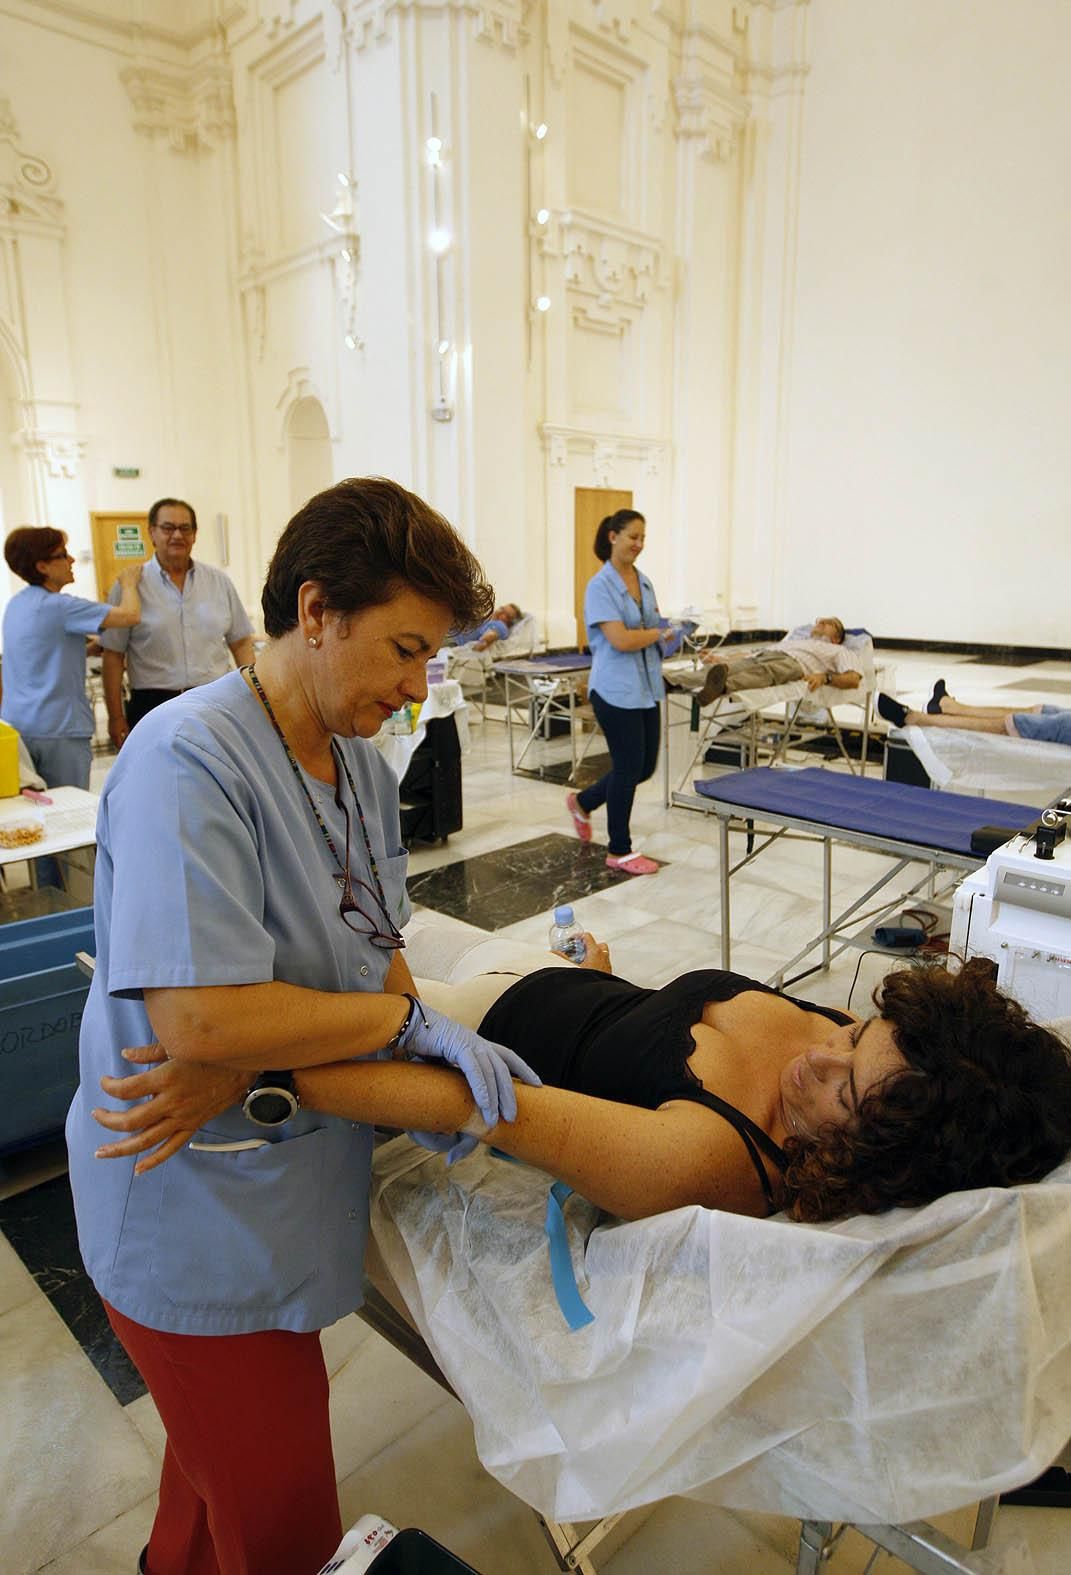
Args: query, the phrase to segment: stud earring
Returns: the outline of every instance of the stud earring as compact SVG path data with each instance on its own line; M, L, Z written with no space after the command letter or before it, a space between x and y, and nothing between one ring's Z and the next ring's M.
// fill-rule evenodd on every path
M309 637L308 642L309 646L313 648L318 648L320 643L319 639L315 637Z

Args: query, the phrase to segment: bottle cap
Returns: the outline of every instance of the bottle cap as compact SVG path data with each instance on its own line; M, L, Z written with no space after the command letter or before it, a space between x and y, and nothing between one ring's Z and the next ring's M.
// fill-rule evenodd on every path
M554 908L554 920L556 925L567 925L574 922L574 912L571 905L562 905Z

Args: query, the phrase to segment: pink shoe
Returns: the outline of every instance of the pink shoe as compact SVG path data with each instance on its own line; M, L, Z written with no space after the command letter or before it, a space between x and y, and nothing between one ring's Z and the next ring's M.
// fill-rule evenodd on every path
M592 828L590 818L583 810L579 804L575 793L567 794L566 805L572 817L577 834L581 841L587 843L591 841L592 835Z
M606 859L607 867L620 873L628 875L646 875L656 873L661 866L656 862L637 852L622 856L608 855Z

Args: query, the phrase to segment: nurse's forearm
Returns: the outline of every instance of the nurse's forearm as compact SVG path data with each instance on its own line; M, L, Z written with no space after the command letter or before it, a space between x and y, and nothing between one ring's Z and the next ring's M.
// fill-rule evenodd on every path
M154 1032L172 1059L221 1064L256 1071L298 1068L369 1054L383 1047L400 1029L410 1008L404 995L363 992L329 993L278 981L251 985L155 989L144 991L145 1006Z
M645 629L631 630L622 625L619 632L611 633L605 630L609 643L618 651L627 653L643 650L659 643L662 639L662 631Z

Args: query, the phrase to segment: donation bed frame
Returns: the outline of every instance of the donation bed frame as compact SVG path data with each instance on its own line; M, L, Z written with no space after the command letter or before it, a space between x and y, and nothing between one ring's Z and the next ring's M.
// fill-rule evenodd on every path
M996 1497L979 1502L970 1550L923 1520L902 1524L855 1524L853 1529L921 1575L1013 1575L1006 1563L987 1550L998 1503ZM420 1334L374 1283L366 1278L364 1290L365 1300L357 1316L451 1395L457 1397ZM590 1557L623 1515L608 1515L584 1531L570 1523L558 1523L535 1511L560 1571L575 1571L582 1575L599 1575ZM795 1575L819 1575L847 1525L836 1527L832 1521L802 1520Z
M731 969L731 879L781 838L792 831L820 841L822 846L821 929L765 982L783 988L825 968L856 940L843 934L856 914L870 929L924 891L926 900L939 901L964 875L983 865L987 854L971 851L971 834L985 824L1007 827L1009 836L1031 824L1039 814L1035 807L944 792L814 768L788 769L760 767L697 782L687 806L717 816L719 833L721 966ZM894 862L865 892L836 915L832 914L832 864L834 843L884 854ZM878 912L859 913L867 903L912 865L922 864L925 872L908 888L882 900ZM731 861L729 831L745 831L748 849L736 863ZM793 974L789 971L820 948L822 961ZM772 831L756 832L756 823L774 826Z

